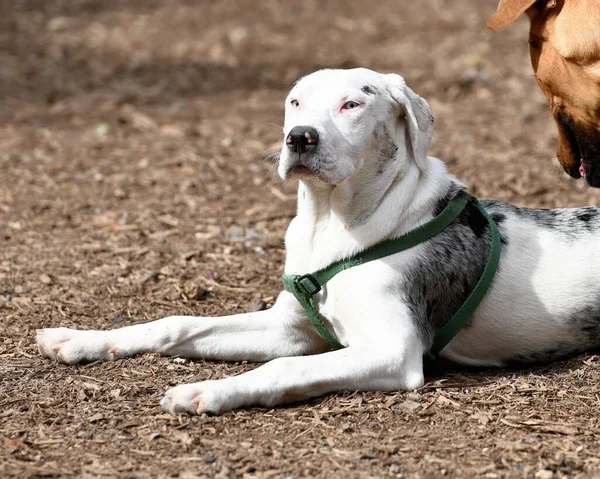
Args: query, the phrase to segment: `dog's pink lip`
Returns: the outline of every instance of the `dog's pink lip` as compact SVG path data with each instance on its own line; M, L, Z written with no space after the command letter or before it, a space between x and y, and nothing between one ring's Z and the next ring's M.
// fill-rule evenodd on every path
M581 177L585 178L588 173L589 173L590 167L592 165L586 164L586 163L582 157L580 160L579 171L579 173Z
M288 179L292 178L296 176L301 177L311 175L316 175L313 171L306 167L304 166L299 165L292 167L286 174L286 179Z
M285 179L291 179L295 177L300 178L305 178L314 177L327 184L332 183L330 179L322 175L318 174L309 168L302 165L298 165L291 168L286 174Z

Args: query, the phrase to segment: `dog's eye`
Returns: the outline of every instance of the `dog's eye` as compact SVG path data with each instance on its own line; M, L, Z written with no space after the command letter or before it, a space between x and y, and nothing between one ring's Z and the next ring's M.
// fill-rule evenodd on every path
M530 46L536 49L541 49L541 42L537 39L529 39L528 42Z
M292 99L290 102L290 103L294 108L298 108L300 106L300 102L296 99Z
M355 101L347 101L342 107L343 110L348 110L357 108L359 105L359 103Z

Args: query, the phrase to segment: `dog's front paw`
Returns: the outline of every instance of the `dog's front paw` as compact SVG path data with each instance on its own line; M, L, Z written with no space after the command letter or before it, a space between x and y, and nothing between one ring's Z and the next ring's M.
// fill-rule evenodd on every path
M166 391L161 401L161 405L164 411L173 414L188 414L199 415L204 413L219 414L230 409L227 405L222 392L219 392L219 381L205 381L197 383L181 385L172 388Z
M37 330L36 339L39 352L44 356L67 364L74 364L85 361L104 360L111 360L115 359L117 353L116 349L108 347L103 339L103 331L83 331L66 328L53 328L47 329Z

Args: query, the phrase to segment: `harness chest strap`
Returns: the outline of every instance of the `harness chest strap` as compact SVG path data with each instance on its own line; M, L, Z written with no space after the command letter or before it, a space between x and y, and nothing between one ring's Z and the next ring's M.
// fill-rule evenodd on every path
M285 290L293 294L302 306L314 328L333 348L339 349L344 347L325 326L317 310L313 297L320 291L321 287L341 271L409 249L433 237L442 231L456 219L469 203L473 204L478 212L487 220L491 235L491 248L485 267L477 283L462 305L440 330L436 334L428 354L432 358L436 358L441 350L447 345L467 322L479 305L490 287L499 263L500 251L500 234L496 224L476 198L462 190L456 197L452 199L438 216L400 237L377 244L350 258L332 264L311 274L297 275L283 274L282 279Z

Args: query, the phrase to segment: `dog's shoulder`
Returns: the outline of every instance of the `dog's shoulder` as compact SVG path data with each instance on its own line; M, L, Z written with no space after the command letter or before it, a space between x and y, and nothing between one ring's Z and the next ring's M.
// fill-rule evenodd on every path
M426 344L432 340L435 332L443 326L463 303L476 284L486 264L491 249L491 233L489 223L473 203L469 203L458 217L443 231L419 246L417 259L406 266L403 272L402 291L421 335ZM485 203L490 206L489 214L500 228L508 215L513 214L509 204L498 202ZM439 214L444 208L463 188L460 184L453 183L443 197L439 199L434 213ZM508 242L507 235L501 230L502 249Z

